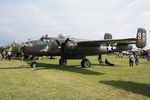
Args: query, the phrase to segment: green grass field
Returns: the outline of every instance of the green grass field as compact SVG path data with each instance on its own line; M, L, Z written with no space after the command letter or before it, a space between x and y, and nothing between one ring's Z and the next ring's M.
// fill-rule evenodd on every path
M61 69L58 63L59 57L54 60L50 60L47 58L41 58L41 60L37 61L39 66L38 68L30 68L29 63L31 61L22 61L14 60L10 61L0 60L0 100L150 100L150 64L147 63L146 59L140 59L140 63L138 66L130 67L128 65L128 57L121 58L117 58L114 56L104 55L103 58L107 58L110 62L117 64L113 67L103 65L99 65L96 56L88 57L92 64L92 68L81 68L80 63L81 60L68 60L68 64Z

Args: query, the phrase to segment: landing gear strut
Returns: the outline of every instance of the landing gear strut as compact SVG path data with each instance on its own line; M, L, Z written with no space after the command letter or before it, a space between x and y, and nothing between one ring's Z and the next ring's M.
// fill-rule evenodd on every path
M103 63L102 59L102 55L100 54L99 54L97 59L98 59L99 64L102 64Z
M33 60L33 61L30 65L31 68L36 68L38 66L37 62L34 62L39 59L39 57L32 55L31 60Z
M59 62L60 66L66 65L67 63L67 59L61 58L60 57Z
M81 62L81 66L84 68L88 68L91 67L91 64L89 60L87 59L83 59Z

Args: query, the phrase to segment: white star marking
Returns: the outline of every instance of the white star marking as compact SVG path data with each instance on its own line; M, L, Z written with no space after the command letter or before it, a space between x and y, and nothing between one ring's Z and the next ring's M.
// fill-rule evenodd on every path
M107 51L112 51L113 48L110 44L107 48Z

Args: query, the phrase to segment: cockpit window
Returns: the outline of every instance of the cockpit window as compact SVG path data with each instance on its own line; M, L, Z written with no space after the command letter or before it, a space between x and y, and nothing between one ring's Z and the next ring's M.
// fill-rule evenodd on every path
M46 38L41 38L41 41L46 42L50 42L50 39Z

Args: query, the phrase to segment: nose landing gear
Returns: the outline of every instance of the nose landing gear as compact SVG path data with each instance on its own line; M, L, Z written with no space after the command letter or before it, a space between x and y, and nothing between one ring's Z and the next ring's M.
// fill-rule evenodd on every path
M67 59L60 58L59 61L60 66L66 65L67 63Z
M32 62L31 64L31 68L35 68L39 65L35 62Z

